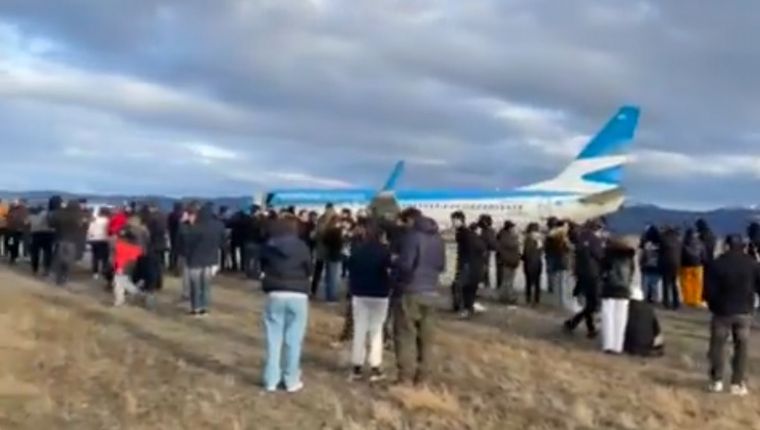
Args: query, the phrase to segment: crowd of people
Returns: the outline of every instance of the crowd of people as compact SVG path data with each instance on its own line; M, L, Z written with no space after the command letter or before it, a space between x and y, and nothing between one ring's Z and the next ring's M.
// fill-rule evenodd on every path
M268 349L262 377L265 389L295 392L303 388L300 366L301 347L306 333L310 298L339 303L343 277L347 280L345 324L338 341L351 344L351 380L383 381L383 358L386 342L393 340L400 383L421 384L428 379L436 312L444 299L438 286L446 267L446 246L438 225L417 209L409 208L391 217L371 217L363 212L338 211L329 204L321 214L291 208L277 212L254 207L233 212L201 202L178 203L167 215L155 204L127 204L119 208L89 209L86 201L53 197L43 206L30 206L23 201L0 203L0 247L12 265L27 253L33 274L50 277L61 287L69 281L73 266L89 251L93 278L106 280L117 307L124 304L128 295L143 299L146 306L152 307L166 271L182 277L182 299L189 301L189 313L201 317L211 310L211 283L217 272L236 272L261 283L267 298L263 316ZM544 226L532 222L524 232L507 220L497 233L488 214L469 224L462 212L451 215L456 241L456 272L451 287L451 306L461 319L474 318L485 309L478 300L480 286L494 287L498 301L511 307L519 303L516 280L522 267L526 307L539 306L545 289L557 309L568 314L563 328L570 334L583 322L591 339L597 337L597 314L601 314L601 343L604 353L661 356L665 345L654 308L660 302L664 309L678 309L682 303L695 308L707 307L713 315L710 340L711 391L723 391L724 347L730 334L735 345L731 393L746 395L747 345L756 295L760 290L760 225L751 224L746 238L739 235L729 236L719 251L716 237L703 219L682 234L677 228L649 226L638 241L609 233L600 219L581 224L550 218ZM638 265L642 285L633 285ZM490 278L492 261L496 274L495 285Z

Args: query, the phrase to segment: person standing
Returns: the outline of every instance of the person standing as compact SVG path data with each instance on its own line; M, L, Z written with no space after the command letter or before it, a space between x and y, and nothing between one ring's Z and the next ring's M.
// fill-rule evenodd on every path
M349 286L352 304L351 308L353 323L352 366L351 380L357 380L363 376L363 368L367 360L370 367L370 382L378 382L385 378L382 368L383 348L383 328L388 314L390 289L389 271L391 266L391 256L389 248L382 241L382 234L379 228L372 226L366 226L359 242L355 242L348 262L349 268Z
M522 256L524 273L526 282L525 292L527 305L534 306L540 304L541 296L541 276L543 269L542 257L543 249L538 223L531 223L527 229Z
M459 317L465 319L472 318L476 311L475 307L479 285L484 279L483 275L488 266L489 248L483 236L482 228L480 223L474 223L469 226L468 253L465 257L468 268L463 290L463 302L464 308Z
M730 334L734 342L733 369L730 392L740 397L748 394L746 382L746 372L748 349L754 309L754 295L760 292L760 267L755 259L745 253L742 236L732 235L726 239L727 251L715 261L708 273L709 279L707 283L708 288L705 295L709 309L712 314L709 355L710 363L710 391L718 393L724 390L723 382L725 363L725 345Z
M327 229L328 225L337 215L333 203L327 203L324 212L317 220L316 227L313 234L313 238L316 245L314 271L312 275L311 286L310 295L316 297L321 283L327 259L327 255L328 251L324 242L324 234Z
M172 211L167 218L167 226L169 241L169 270L175 274L179 274L179 266L178 241L180 226L181 225L184 212L184 205L180 202L175 202Z
M10 208L8 204L0 198L0 256L4 257L7 255L8 251L6 243L8 230L7 229L7 221L8 215Z
M558 220L554 220L549 223L549 232L547 233L545 255L549 288L549 292L556 295L557 305L561 310L571 310L572 306L572 292L569 287L570 277L570 254L572 250L568 235L568 225Z
M514 223L508 220L504 224L503 228L499 233L497 237L498 248L497 253L497 260L498 270L501 272L499 288L499 299L501 303L514 306L517 302L514 286L517 270L520 264L521 259L520 240L516 232Z
M601 224L595 221L589 221L578 234L577 242L575 246L575 268L577 283L574 296L582 295L585 299L584 308L572 318L564 322L564 327L567 332L573 332L581 322L585 320L588 338L595 338L598 334L595 326L594 317L599 308L599 303L602 283L601 274L604 255L604 249L601 237Z
M660 246L659 259L660 271L662 275L663 293L663 304L666 309L676 310L680 308L680 299L677 279L681 267L682 247L678 231L674 228L667 226L664 230Z
M53 246L55 235L48 222L49 212L40 207L32 210L30 216L30 231L31 237L30 254L32 273L36 276L40 274L40 262L42 265L42 274L45 278L49 276L52 264Z
M690 229L685 233L682 249L682 262L680 274L682 295L684 304L691 307L701 307L703 296L703 278L704 274L703 265L705 261L705 249L694 230Z
M614 354L622 354L624 350L625 334L628 319L629 301L631 293L631 288L635 271L635 261L636 247L628 242L623 238L613 237L608 240L603 261L602 286L602 305L601 309L602 317L602 345L604 352Z
M105 274L109 262L110 246L108 234L108 229L110 213L107 208L102 207L88 225L87 238L91 250L92 268L92 274L94 279L98 279Z
M262 284L263 289L267 296L264 314L264 325L266 337L266 355L263 376L263 384L266 391L273 392L277 390L280 384L284 383L286 391L293 393L303 389L300 364L302 347L308 320L309 277L312 271L311 255L305 243L298 238L297 221L293 216L287 215L272 224L270 231L271 237L262 248L261 257L265 275Z
M20 248L27 230L29 213L25 202L21 200L13 202L10 208L7 217L6 242L6 246L8 250L10 264L14 265L17 261L20 253Z
M640 263L642 286L643 295L649 304L662 301L662 292L660 286L661 280L660 267L659 263L660 259L660 233L656 226L651 225L647 227L642 237L640 245Z
M191 299L191 314L196 316L207 314L209 310L211 282L216 267L219 263L219 251L222 247L226 239L225 226L218 218L214 217L212 204L206 203L198 212L193 223L188 226L185 236L182 241L187 265Z
M422 215L418 209L407 209L400 216L409 229L402 240L400 254L395 264L399 277L394 306L395 344L398 363L399 377L398 382L402 384L412 383L421 385L427 379L430 369L435 308L439 299L438 290L440 275L444 272L446 263L445 246L435 221Z
M341 263L343 259L344 236L339 217L335 216L329 220L322 236L322 246L324 247L325 281L325 299L327 302L334 303L338 301L338 289L340 278Z
M452 226L455 230L455 238L457 247L456 268L454 277L451 288L452 292L452 305L453 311L458 313L462 311L464 307L463 292L468 275L467 256L469 252L469 245L470 233L466 223L464 212L458 211L451 214L451 218Z
M68 282L72 268L76 261L78 255L79 243L83 234L82 231L86 230L87 226L82 215L82 210L77 200L71 200L65 207L50 214L50 225L53 229L55 233L55 254L54 265L55 281L58 286L63 286Z

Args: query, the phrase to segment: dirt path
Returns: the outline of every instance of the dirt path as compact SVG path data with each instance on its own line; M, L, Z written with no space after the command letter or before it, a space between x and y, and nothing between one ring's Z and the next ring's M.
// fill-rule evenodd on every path
M263 334L260 321L263 298L254 284L230 278L220 278L212 293L212 314L203 320L185 316L186 305L178 303L179 284L171 277L155 312L132 306L116 309L109 306L110 298L94 281L81 280L62 290L18 272L0 268L0 428L145 429L313 429L433 428L474 429L607 429L760 428L760 412L756 395L741 399L703 394L707 332L704 313L685 313L667 317L668 357L652 361L603 356L583 337L567 338L558 331L559 317L549 312L512 311L497 307L476 321L464 323L443 316L439 324L434 383L429 389L411 390L347 383L342 354L328 346L340 329L339 308L320 305L312 306L304 363L306 389L297 395L264 395L258 385L263 353ZM760 370L758 348L754 348L751 362ZM394 357L386 355L390 373Z

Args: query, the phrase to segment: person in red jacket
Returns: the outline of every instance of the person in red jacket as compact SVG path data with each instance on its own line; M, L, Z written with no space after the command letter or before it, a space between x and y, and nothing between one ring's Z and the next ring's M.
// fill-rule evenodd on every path
M114 255L113 259L114 269L114 280L113 284L114 306L120 306L124 304L126 292L133 294L139 294L139 289L134 284L131 279L130 273L138 259L143 253L143 249L136 243L137 241L133 234L129 231L125 229L124 233L119 235L116 239L114 246Z
M124 228L128 220L128 216L125 208L122 208L112 216L109 222L108 229L108 233L109 237L114 237L118 236L119 232Z

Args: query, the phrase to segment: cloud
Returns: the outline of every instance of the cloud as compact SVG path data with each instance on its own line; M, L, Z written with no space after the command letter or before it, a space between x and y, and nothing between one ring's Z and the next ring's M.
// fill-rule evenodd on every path
M157 192L249 193L258 188L305 184L377 186L397 159L409 160L403 186L500 187L524 185L553 175L565 166L619 105L631 103L642 106L641 128L634 150L639 161L626 176L632 198L660 203L708 204L749 198L738 191L749 178L757 179L759 101L747 95L760 71L755 45L760 4L700 4L636 0L613 5L595 1L516 0L355 2L346 0L267 0L261 1L147 0L128 2L9 0L0 3L0 138L15 145L4 149L2 167L16 172L17 166L42 166L47 174L5 183L44 189L53 185ZM101 165L118 158L120 167L108 169ZM55 156L64 157L67 167L55 167ZM704 189L728 190L724 196Z

